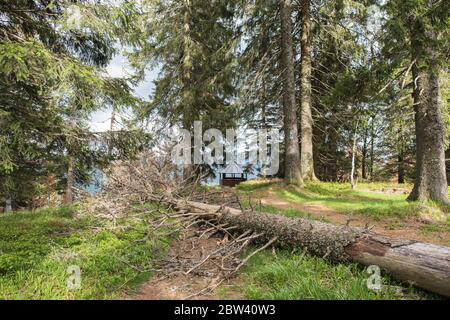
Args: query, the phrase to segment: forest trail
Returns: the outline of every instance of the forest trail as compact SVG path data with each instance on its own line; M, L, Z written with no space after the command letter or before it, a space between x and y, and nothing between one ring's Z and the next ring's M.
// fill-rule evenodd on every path
M142 286L137 294L129 295L124 297L125 300L210 300L237 299L245 299L242 293L228 289L219 295L214 289L220 279L215 276L220 266L209 262L194 272L187 274L177 269L180 262L196 262L201 261L218 249L223 239L214 237L193 237L190 235L176 241L171 244L168 255L164 261L167 264L162 272L158 272L154 278ZM221 284L218 288L233 287L238 280L235 278Z
M229 239L218 236L203 237L200 230L182 236L171 244L168 254L159 270L153 278L142 286L137 293L127 295L123 299L144 300L212 300L235 299L240 300L245 299L244 293L238 289L243 280L239 276L217 285L220 278L216 275L224 270L219 261L206 263L192 273L186 274L186 270L179 269L179 265L184 264L194 265L206 258L217 250L223 242ZM315 218L337 225L344 225L348 223L352 226L361 227L370 226L377 233L382 235L420 241L448 246L449 232L441 232L425 233L420 230L426 223L416 218L399 221L393 218L385 218L381 222L372 218L359 215L348 215L341 213L323 204L309 203L297 203L286 200L276 193L277 187L254 193L250 198L261 200L261 204L283 210L297 210L302 213L306 213ZM210 191L208 200L213 203L228 203L236 197L234 189L226 188L219 191ZM389 193L396 194L406 192L402 189L386 189L373 191L375 193Z
M263 205L268 205L282 210L291 209L300 211L306 213L330 223L338 225L345 225L348 223L354 227L358 227L373 226L373 231L382 235L401 238L411 240L415 240L440 245L449 246L450 232L445 231L429 233L422 232L420 228L428 224L417 219L411 219L399 221L392 218L386 218L382 220L376 220L372 218L358 215L348 215L340 213L327 206L320 204L302 204L288 201L280 197L272 190L268 190L257 194ZM376 193L381 191L372 191Z

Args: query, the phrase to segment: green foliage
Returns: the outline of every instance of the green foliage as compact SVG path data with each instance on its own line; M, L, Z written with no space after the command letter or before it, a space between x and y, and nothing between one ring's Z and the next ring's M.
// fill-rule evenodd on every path
M280 44L281 34L279 14L279 2L259 0L243 3L239 9L239 27L242 31L241 39L245 39L239 52L239 90L236 103L239 108L239 112L244 124L253 127L265 127L278 126L281 119L281 93L282 89L280 82L282 68L280 62Z
M117 221L121 226L120 230L114 227L113 222L77 214L77 210L72 207L58 209L47 209L32 213L16 213L0 217L0 299L110 299L119 298L126 288L131 290L148 279L152 273L144 270L152 268L152 261L163 256L171 240L161 234L150 234L145 220L153 218L149 213L136 218L124 218ZM81 290L71 290L67 288L68 273L67 268L74 265L79 266L81 270Z
M349 184L326 182L312 182L307 184L302 188L297 188L287 187L281 184L260 183L242 184L237 188L247 195L242 197L244 204L249 195L271 189L282 199L289 202L307 205L312 204L323 205L335 209L338 213L347 214L357 214L371 217L375 219L394 218L404 219L413 217L417 217L420 213L420 206L416 203L411 203L406 201L407 193L403 194L382 193L383 189L398 189L411 188L411 185L404 185L385 183L359 183L357 189L353 190ZM294 210L282 210L264 206L270 213L272 212L286 215L303 217L306 213ZM258 207L258 203L254 203L254 207ZM430 203L431 208L437 206Z
M273 186L273 182L269 181L265 182L256 181L258 182L249 181L241 183L237 186L237 190L239 191L248 192L254 192L260 190L265 190L271 186Z
M309 183L304 190L299 191L295 190L286 190L278 191L278 194L284 199L295 203L310 204L319 204L328 206L334 209L338 212L348 214L358 214L371 217L375 219L381 219L390 217L394 217L402 219L417 216L419 215L418 204L406 202L407 195L395 195L370 192L365 192L362 185L358 185L358 190L352 190L350 184L326 183Z
M410 287L401 285L392 281L388 276L382 275L382 290L378 291L368 289L367 280L370 275L363 269L354 264L348 265L333 265L326 262L322 259L312 257L299 253L293 253L286 251L276 251L275 254L265 250L252 258L244 270L244 276L241 277L243 284L237 286L244 291L246 298L260 300L276 300L280 299L287 300L313 299L328 300L383 300L428 298L432 297Z
M387 18L384 26L385 34L383 38L384 45L383 50L384 55L395 63L409 62L413 59L418 59L418 64L423 65L439 66L443 67L448 66L447 51L449 44L449 2L443 1L407 0L409 1L391 0L384 3L383 8L387 14ZM434 57L429 54L431 48L436 54ZM436 38L430 37L431 32L436 34Z
M271 206L262 206L261 209L262 212L267 213L273 214L280 215L293 218L305 218L313 220L318 220L324 222L328 222L326 218L318 217L315 215L301 210L293 209L281 209Z
M142 115L160 114L173 125L179 125L186 129L191 129L195 121L202 121L205 128L223 128L233 123L235 114L231 102L235 89L232 82L236 65L234 57L238 40L233 33L233 18L234 2L220 0L206 1L197 0L185 1L175 1L145 0L134 16L137 27L130 32L126 41L134 48L129 55L130 60L142 78L146 68L158 66L159 76L155 83L156 88L151 103Z
M148 137L140 130L125 130L109 136L90 133L87 124L91 113L107 106L111 106L117 109L127 107L136 108L140 102L132 96L130 87L125 80L107 78L101 68L108 63L114 52L114 28L104 27L120 17L121 6L109 12L102 4L95 5L88 2L72 4L62 1L24 1L16 0L0 7L3 18L0 23L3 31L0 37L0 91L2 98L0 109L0 203L7 199L12 199L15 206L29 206L33 196L41 190L43 177L56 176L60 187L64 188L69 161L73 162L79 183L87 183L89 175L93 168L101 169L112 161L131 157L148 142ZM70 14L76 7L79 11L81 19L78 26L72 26L69 20L74 19Z

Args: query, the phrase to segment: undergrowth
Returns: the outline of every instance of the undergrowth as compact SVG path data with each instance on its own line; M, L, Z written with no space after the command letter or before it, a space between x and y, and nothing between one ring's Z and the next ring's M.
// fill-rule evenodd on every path
M126 290L131 290L148 279L152 274L144 270L151 268L152 261L163 255L170 242L170 238L161 234L149 234L146 219L152 218L147 210L138 210L129 217L115 220L100 219L90 216L79 215L77 209L72 206L58 209L48 209L35 212L16 213L0 216L0 299L116 299ZM77 284L70 266L76 266L81 272L78 290L68 286L68 281Z

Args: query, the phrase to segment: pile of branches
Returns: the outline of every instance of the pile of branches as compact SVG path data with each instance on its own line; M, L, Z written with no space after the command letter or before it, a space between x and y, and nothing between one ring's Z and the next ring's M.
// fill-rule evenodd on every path
M211 224L209 221L199 220L194 228L188 224L183 225L184 231L181 235L179 240L173 246L167 257L157 262L156 269L151 270L158 272L158 280L178 276L183 276L188 279L191 277L201 277L209 279L209 284L200 290L195 292L185 297L185 299L189 299L202 295L207 295L224 282L234 277L250 258L258 252L265 249L271 245L276 239L267 243L261 247L253 251L246 250L250 244L262 236L250 230L242 233L236 233L237 226L217 225ZM243 252L250 252L243 258Z
M290 218L257 212L243 208L238 198L231 193L222 194L223 189L208 191L198 185L203 177L199 174L185 177L180 169L172 163L169 150L164 151L143 154L137 161L116 164L108 173L106 188L95 201L94 210L113 217L126 214L131 204L152 202L167 210L160 210L161 215L149 222L151 232L162 230L178 234L180 239L193 243L191 250L184 246L185 258L176 255L163 262L158 270L166 276L209 273L216 278L210 285L197 294L202 294L211 290L233 276L254 254L272 245L292 249L299 249L334 263L356 262L367 266L376 265L387 271L397 279L409 282L427 290L450 297L450 248L433 245L417 241L386 237L373 232L368 228L355 228L348 225L339 226L303 218ZM220 238L218 247L197 257L190 253L203 238L214 237ZM242 259L242 254L249 244L259 242L262 246Z
M190 178L184 179L178 167L172 163L170 155L170 148L166 148L158 151L150 150L140 154L138 159L130 161L118 161L104 171L104 179L102 191L98 193L90 204L90 211L93 213L99 213L105 217L109 217L113 219L127 215L128 209L131 204L143 204L155 201L159 203L163 200L165 194L173 198L184 197L195 192L195 185Z
M116 162L104 172L104 181L102 190L90 203L90 212L98 213L105 217L116 218L126 215L131 204L144 204L150 202L162 203L171 205L180 200L186 201L194 201L212 204L219 204L236 208L242 208L242 203L234 192L221 189L211 189L201 186L201 182L207 178L209 174L203 174L196 170L195 175L183 176L183 170L180 166L173 163L171 156L172 150L170 145L158 150L150 150L142 153L137 160Z
M113 220L125 217L131 213L130 206L134 204L145 204L150 202L156 204L157 208L152 211L154 218L149 220L148 236L143 241L150 239L154 234L177 235L178 239L166 258L160 260L149 270L139 271L157 271L158 279L182 275L187 277L196 276L211 278L210 284L198 292L194 292L188 298L208 294L225 281L229 280L244 266L251 256L273 244L276 238L263 242L258 250L248 251L249 245L263 239L262 234L251 230L241 231L238 226L228 223L219 223L218 218L212 217L201 210L189 208L183 205L192 201L214 204L218 203L236 208L243 208L242 204L234 192L201 187L200 182L206 176L184 177L179 167L173 164L170 155L170 149L142 153L138 160L116 163L105 172L104 188L96 197L89 200L88 212L99 217Z

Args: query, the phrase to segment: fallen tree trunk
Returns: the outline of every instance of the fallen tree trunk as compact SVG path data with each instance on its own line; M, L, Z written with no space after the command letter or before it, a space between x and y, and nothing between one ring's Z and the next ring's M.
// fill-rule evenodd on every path
M225 223L236 226L242 231L252 230L257 233L261 233L264 240L277 239L276 244L281 247L294 248L300 248L313 255L338 263L353 261L368 266L375 265L386 271L397 279L408 282L423 289L445 296L450 298L450 248L421 242L381 236L366 229L335 225L302 218L291 218L275 215L243 211L233 208L188 201L176 201L171 204L182 210L199 213L203 219L208 218L217 220L221 224Z

